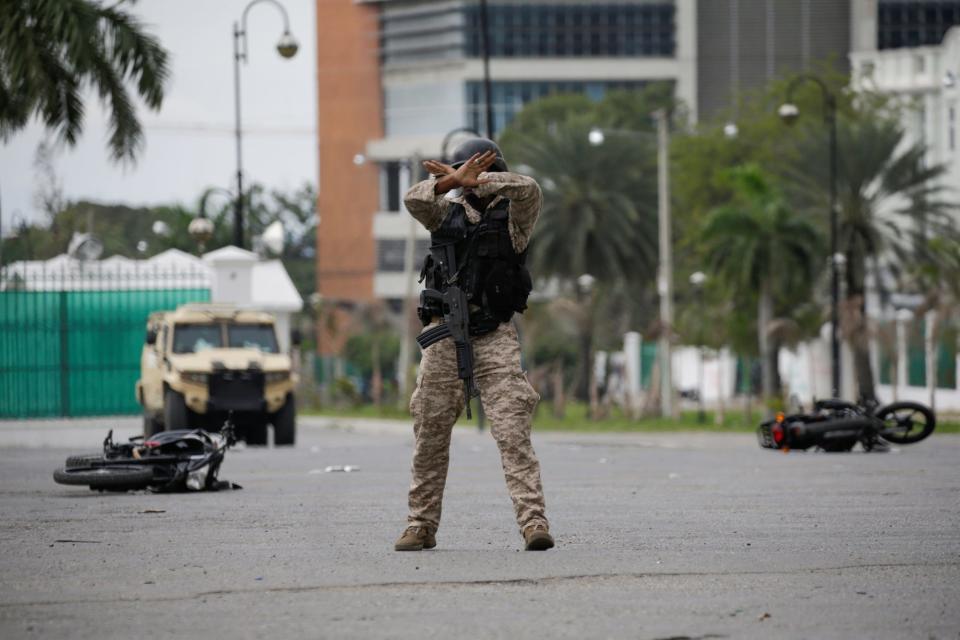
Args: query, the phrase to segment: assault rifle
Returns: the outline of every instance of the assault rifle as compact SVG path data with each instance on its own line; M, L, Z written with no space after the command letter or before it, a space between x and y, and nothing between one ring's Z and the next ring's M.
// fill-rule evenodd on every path
M474 355L469 333L469 309L466 293L457 286L450 285L443 293L428 288L421 293L421 306L427 306L431 300L439 302L443 311L444 323L422 333L417 339L418 344L424 349L448 337L453 339L455 347L458 372L458 378L464 381L464 394L467 418L472 419L470 400L479 395L474 379Z
M474 354L469 332L470 316L467 294L460 286L459 279L464 265L458 265L455 242L449 242L431 246L431 253L439 266L442 279L445 287L443 292L432 289L425 289L421 294L420 307L426 309L439 306L443 313L444 323L420 335L417 340L422 349L450 336L454 341L459 379L463 380L466 415L468 419L472 419L470 403L471 398L479 395L474 379ZM465 261L472 255L473 243L478 235L474 235L466 252Z

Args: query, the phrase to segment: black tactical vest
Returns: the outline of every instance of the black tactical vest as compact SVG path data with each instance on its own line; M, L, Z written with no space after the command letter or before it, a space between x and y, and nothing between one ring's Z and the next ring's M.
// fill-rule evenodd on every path
M431 247L421 272L421 281L425 281L426 287L442 293L449 285L456 284L466 292L471 308L470 321L471 335L481 335L495 329L500 323L509 321L514 312L524 312L532 286L530 275L525 266L526 250L520 253L515 252L509 233L508 220L509 201L504 199L487 209L478 223L474 224L468 220L464 206L455 202L440 227L431 233ZM421 320L426 324L432 316L443 316L442 310L427 304L419 310ZM455 264L448 264L452 246Z

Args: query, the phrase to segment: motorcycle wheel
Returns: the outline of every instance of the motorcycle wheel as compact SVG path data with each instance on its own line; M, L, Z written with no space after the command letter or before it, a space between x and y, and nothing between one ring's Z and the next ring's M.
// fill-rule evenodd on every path
M883 407L874 415L882 424L878 435L884 439L897 444L910 444L918 442L926 438L934 431L936 420L932 411L924 405L912 402L896 402Z
M67 485L88 485L92 487L113 490L133 490L146 488L153 481L153 469L148 466L134 465L107 466L92 468L59 468L54 473L54 479L57 483Z

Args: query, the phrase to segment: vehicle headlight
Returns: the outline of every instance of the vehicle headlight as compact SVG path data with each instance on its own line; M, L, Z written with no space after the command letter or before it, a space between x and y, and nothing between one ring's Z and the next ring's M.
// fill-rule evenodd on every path
M187 489L199 491L205 488L210 469L209 465L203 465L203 466L195 470L189 472L186 481Z
M190 382L198 384L207 384L209 377L207 373L195 372L183 372L181 375L184 380Z
M279 371L275 372L269 372L265 374L265 379L267 383L274 383L286 381L290 378L290 373L287 371Z

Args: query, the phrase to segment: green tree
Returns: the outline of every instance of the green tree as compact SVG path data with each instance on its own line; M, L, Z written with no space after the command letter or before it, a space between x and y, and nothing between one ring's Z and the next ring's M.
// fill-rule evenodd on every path
M838 245L845 258L844 332L852 347L859 397L875 399L875 382L870 362L866 306L867 272L872 272L876 284L881 287L886 273L901 273L913 263L927 259L928 245L925 238L941 236L956 239L955 222L950 212L952 204L943 199L944 188L939 179L945 170L944 165L926 165L923 145L906 143L903 130L895 119L877 109L864 109L854 118L841 118L838 123ZM793 200L806 211L818 216L826 229L828 206L828 165L822 160L827 157L825 136L813 134L801 141L796 161L787 172Z
M655 157L648 143L618 136L609 136L602 146L593 146L588 139L590 125L575 122L561 126L552 133L530 139L516 152L513 162L525 164L543 188L544 201L535 239L530 248L533 267L538 277L556 277L569 282L587 272L602 282L621 280L638 281L652 279L656 261L656 186Z
M655 83L640 91L613 91L597 102L583 95L554 95L527 105L501 137L501 145L511 164L536 178L544 191L544 206L530 250L530 263L537 278L555 278L565 289L576 294L582 374L578 377L579 396L586 401L590 385L592 352L596 310L609 296L604 293L618 288L634 299L653 282L656 263L656 155L652 133L652 111L675 106L671 85ZM588 299L573 283L584 273L593 276L597 283ZM602 145L591 144L589 134L594 127L609 131ZM630 314L634 305L621 305L621 310Z
M816 256L821 237L809 219L794 214L769 178L756 165L746 165L729 171L734 197L729 203L712 211L708 217L703 232L707 248L708 263L712 271L721 277L735 296L741 299L757 294L757 341L761 364L762 393L766 399L774 394L774 374L777 352L771 348L770 334L773 327L775 291L801 289L814 278L817 263Z
M87 84L95 88L101 100L110 104L109 152L114 160L133 160L143 142L143 133L127 85L133 84L137 95L153 110L160 109L164 95L164 85L168 76L167 53L155 38L148 34L138 20L115 3L110 6L91 0L0 0L0 15L4 16L0 29L0 138L5 140L26 125L34 114L64 142L73 146L82 132L84 112L82 93Z

